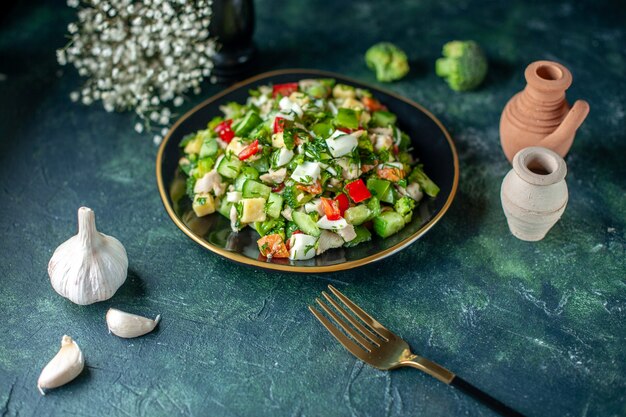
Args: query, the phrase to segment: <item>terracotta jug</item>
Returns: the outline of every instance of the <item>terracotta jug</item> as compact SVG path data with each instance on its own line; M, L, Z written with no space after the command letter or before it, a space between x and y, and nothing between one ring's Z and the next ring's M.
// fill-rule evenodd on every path
M511 233L519 239L527 241L537 241L543 239L548 231L553 227L560 218L566 207L568 199L568 191L565 179L567 168L563 158L549 149L540 147L529 147L518 152L513 159L513 168L504 178L501 189L501 201Z
M563 157L567 154L573 142L577 130L589 113L589 104L583 100L576 101L571 109L565 97L565 92L572 83L572 76L569 70L559 63L550 61L536 61L529 65L524 72L527 83L525 89L511 98L505 107L500 120L500 129L501 145L506 156L510 162L516 153L522 149L531 146L539 146L551 149Z

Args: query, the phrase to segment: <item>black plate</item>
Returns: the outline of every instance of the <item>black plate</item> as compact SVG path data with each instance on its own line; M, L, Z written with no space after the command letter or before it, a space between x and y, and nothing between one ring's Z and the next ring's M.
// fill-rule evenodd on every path
M235 85L201 103L178 120L172 127L159 148L156 168L159 191L167 212L178 227L200 245L231 260L264 268L298 272L317 273L349 269L384 258L406 247L420 237L436 223L448 209L456 192L459 175L458 158L454 144L449 134L439 120L421 106L394 93L332 73L314 70L291 69L274 71L258 75ZM414 212L413 221L398 233L384 240L374 236L371 241L352 248L342 248L331 250L310 260L296 261L281 259L266 260L260 256L256 243L258 236L250 227L238 233L231 233L229 221L217 213L198 219L191 208L191 202L185 194L185 180L176 167L181 154L178 144L185 135L206 128L207 122L220 113L219 106L231 101L244 102L248 96L248 90L260 85L286 83L308 78L329 78L336 78L341 83L370 90L389 110L397 115L399 127L411 137L415 155L424 163L425 171L442 190L435 199L425 198Z

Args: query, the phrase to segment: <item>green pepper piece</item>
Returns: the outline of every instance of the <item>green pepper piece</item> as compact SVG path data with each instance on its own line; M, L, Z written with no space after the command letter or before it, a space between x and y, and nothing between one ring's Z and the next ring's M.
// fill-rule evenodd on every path
M323 139L330 137L333 131L332 124L328 123L321 122L314 125L311 130L318 138Z
M366 185L372 194L378 197L378 199L384 202L391 203L394 201L393 196L392 189L390 181L374 178L369 178Z
M396 115L390 112L381 110L373 112L371 122L375 126L382 127L386 127L390 125L395 125L397 119Z
M335 117L335 126L342 127L350 129L357 129L359 126L359 122L357 112L354 110L346 108L339 108L336 116Z

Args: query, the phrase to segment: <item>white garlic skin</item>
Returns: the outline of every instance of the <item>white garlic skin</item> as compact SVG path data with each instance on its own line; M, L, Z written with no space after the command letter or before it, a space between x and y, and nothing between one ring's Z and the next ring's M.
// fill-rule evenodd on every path
M37 386L42 395L45 395L45 389L55 388L63 385L75 379L82 371L84 367L84 358L82 352L75 341L70 337L64 334L61 344L61 348L51 361L46 365L42 371L38 380Z
M128 259L124 246L115 238L98 232L95 225L95 214L90 208L82 207L78 211L78 234L74 236L59 246L55 251L48 265L48 273L53 287L57 293L80 305L86 305L111 298L127 277Z
M141 316L125 312L112 308L107 311L106 320L109 332L119 337L126 338L135 338L146 334L152 331L156 327L160 320L160 315L157 315L154 320Z

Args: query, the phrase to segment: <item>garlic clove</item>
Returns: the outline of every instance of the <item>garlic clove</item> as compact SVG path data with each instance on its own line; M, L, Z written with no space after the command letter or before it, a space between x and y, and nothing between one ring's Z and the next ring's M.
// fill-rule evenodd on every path
M82 207L78 211L78 234L74 236L59 246L55 251L48 265L48 271L52 285L56 292L77 304L86 305L111 298L126 279L128 266L128 260L125 248L117 239L99 232L96 229L94 212L90 208Z
M84 367L84 358L82 352L77 344L71 337L64 335L61 344L61 348L51 361L45 366L40 375L37 386L42 395L45 395L45 389L50 389L59 387L71 381L81 373Z
M124 312L118 309L110 308L106 315L106 320L109 332L123 338L132 338L144 335L152 331L156 327L160 320L160 315L157 315L154 320L141 316Z

